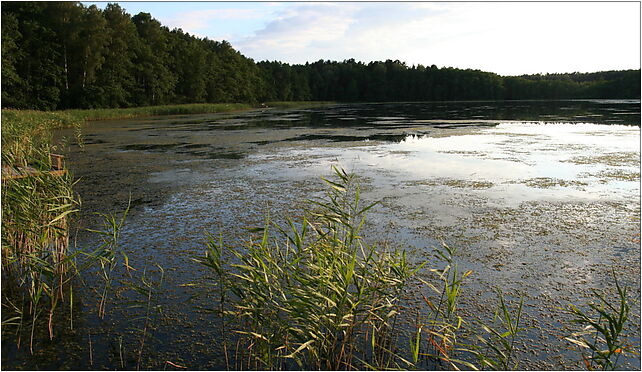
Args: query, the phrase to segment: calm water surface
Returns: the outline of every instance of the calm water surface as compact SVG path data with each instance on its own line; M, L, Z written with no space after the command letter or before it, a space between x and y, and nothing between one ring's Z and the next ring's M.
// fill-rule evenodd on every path
M81 231L100 224L94 212L122 212L131 193L132 205L120 242L137 272L155 276L163 266L165 274L151 333L143 353L144 366L162 370L167 360L194 369L226 368L217 343L223 331L208 310L215 304L211 290L197 286L207 274L191 258L202 254L206 233L224 233L231 244L248 235L243 228L262 225L268 210L278 220L280 215L300 216L306 198L320 197L333 164L358 173L366 201L382 201L371 213L364 235L371 240L383 240L406 247L417 260L430 259L432 248L444 241L459 248L459 269L475 271L463 290L462 313L469 318L491 319L494 308L493 287L500 286L511 300L525 295L525 323L529 328L519 345L520 368L551 369L577 368L578 354L569 352L560 337L570 334L561 323L569 318L559 309L570 303L585 304L592 288L610 288L609 271L615 267L637 301L633 309L631 339L639 352L640 245L640 101L568 101L558 102L358 104L287 110L270 109L228 114L161 117L91 123L84 130L84 147L69 145L68 166L81 180L77 188L83 202L76 245L97 246L96 238ZM95 317L96 294L84 293L74 329L59 336L65 341L41 342L35 358L3 342L2 360L5 365L27 368L135 368L141 310L132 306L135 295L117 292L103 321ZM640 359L629 359L624 368L640 369ZM88 359L90 337L93 365Z

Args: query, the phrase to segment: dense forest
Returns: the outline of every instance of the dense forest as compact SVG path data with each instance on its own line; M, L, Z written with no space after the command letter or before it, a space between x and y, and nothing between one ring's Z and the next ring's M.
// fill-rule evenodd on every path
M131 16L117 4L108 4L104 10L71 2L2 2L2 107L46 110L72 108L107 108L184 103L295 101L311 100L330 101L401 101L458 100L564 99L575 98L640 98L640 70L505 77L483 71L432 66L409 66L397 60L363 63L351 59L340 62L322 60L301 65L265 61L256 63L238 52L226 41L220 42L193 36L178 29L171 30L163 26L147 12Z

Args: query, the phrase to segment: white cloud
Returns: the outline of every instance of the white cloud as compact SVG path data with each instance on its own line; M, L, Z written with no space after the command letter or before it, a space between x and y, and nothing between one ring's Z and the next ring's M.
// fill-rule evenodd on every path
M321 3L317 4L305 4L283 10L270 22L262 29L256 32L254 36L239 40L234 44L251 55L255 53L260 55L266 51L274 51L281 54L292 55L303 52L311 48L318 42L329 42L338 43L348 38L347 32L353 21L349 13L350 6L334 3Z
M372 60L398 59L411 64L417 64L474 68L506 74L549 72L591 71L610 69L639 68L640 37L639 4L633 3L303 3L297 3L277 11L262 29L256 30L253 36L231 41L242 53L256 60L267 59L295 63L325 59L341 60L351 58L368 62Z

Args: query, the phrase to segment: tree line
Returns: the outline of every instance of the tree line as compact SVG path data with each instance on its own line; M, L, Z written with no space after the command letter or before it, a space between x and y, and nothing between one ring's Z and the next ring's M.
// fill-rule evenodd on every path
M131 16L117 4L108 4L104 10L74 2L2 2L2 107L47 110L73 108L107 108L186 103L293 101L371 101L488 100L593 98L640 98L640 70L613 71L585 74L557 74L504 77L488 72L431 66L409 66L397 60L377 61L366 64L352 59L339 62L322 60L312 63L292 65L275 61L254 62L237 51L228 43L193 36L178 29L170 30L146 12Z

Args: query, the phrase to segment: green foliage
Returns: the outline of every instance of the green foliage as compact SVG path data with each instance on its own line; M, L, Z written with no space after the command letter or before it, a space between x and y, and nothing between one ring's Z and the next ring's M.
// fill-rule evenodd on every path
M131 17L118 4L108 4L104 10L74 2L22 2L3 4L2 55L3 107L48 110L70 108L106 108L160 105L171 103L257 102L262 84L256 65L236 51L226 42L218 42L194 37L179 30L170 31L146 12Z
M425 303L428 307L428 312L417 315L417 332L415 336L415 343L411 348L414 365L420 362L428 362L431 369L444 367L458 369L458 365L463 365L469 368L474 368L471 364L457 359L456 354L458 350L458 335L465 324L464 320L457 312L457 306L461 293L461 288L464 280L473 273L469 270L460 274L455 258L457 249L442 242L442 247L434 249L435 257L445 265L442 269L430 269L429 271L435 275L437 285L425 280L421 280L431 291L432 295L422 296ZM419 342L422 338L425 342Z
M519 360L513 359L516 337L518 333L524 330L520 325L523 303L522 297L514 313L511 312L506 303L502 292L498 288L497 293L499 304L498 309L495 314L494 321L499 322L500 330L484 323L479 324L486 335L475 334L481 345L472 353L477 357L482 369L488 368L492 370L518 370Z
M597 303L589 303L588 306L593 313L585 312L571 304L569 312L574 316L573 322L582 326L582 330L564 338L584 350L591 350L591 355L587 356L582 352L584 362L587 369L592 370L597 368L603 370L614 370L618 368L618 361L621 355L629 350L630 346L626 342L624 333L630 310L627 295L627 287L621 287L617 279L617 275L613 272L614 283L617 294L617 302L612 301L603 293L593 290Z
M116 261L118 235L127 211L119 221L113 216L104 215L106 230L94 231L103 237L103 243L93 252L86 248L70 250L68 244L68 220L77 210L77 202L71 190L71 175L57 176L42 174L35 176L6 181L3 185L2 277L3 333L15 330L19 346L23 331L28 330L30 350L33 354L34 335L42 314L48 314L46 325L50 339L54 338L54 317L63 302L68 302L70 325L73 329L73 281L83 272L99 262L103 273L110 272ZM108 285L106 282L99 306L99 315L103 317ZM127 256L123 253L124 260L127 264Z
M98 316L104 319L107 303L108 293L112 286L112 274L118 263L119 254L122 257L124 265L129 272L130 267L128 257L125 252L119 249L117 244L120 233L131 204L131 199L127 207L119 220L114 214L99 214L103 219L104 230L87 229L101 238L102 242L100 247L93 256L98 262L100 267L99 274L100 279L104 282L103 288L100 294L100 300L98 308Z
M12 107L18 106L23 98L12 95L10 92L16 92L22 90L22 80L17 71L17 63L23 55L18 45L22 36L18 30L18 20L15 14L3 11L2 14L2 40L1 49L2 61L1 65L2 87L2 100L5 106Z
M61 177L44 174L36 176L2 181L2 283L3 305L12 304L12 308L19 309L20 327L25 319L31 316L31 337L30 347L33 348L33 334L36 322L42 313L49 313L48 329L50 337L53 337L53 314L64 297L63 289L70 278L69 272L73 272L74 256L67 253L68 239L68 218L77 211L77 202L72 191L72 176L66 175Z
M601 98L640 98L640 70L612 71L588 74L563 74L504 77L478 70L416 66L409 66L398 60L375 61L367 64L350 59L341 62L322 60L301 65L265 61L257 63L239 53L226 41L219 42L190 35L179 29L170 30L146 12L131 16L117 4L108 4L104 10L74 2L6 2L2 8L2 107L48 110L71 108L107 108L189 103L292 101L408 101Z
M326 180L329 190L325 200L316 201L299 224L289 219L285 227L267 221L258 240L250 239L243 246L229 249L232 259L222 260L224 252L222 243L209 239L206 256L197 260L212 270L229 303L225 313L230 319L228 326L236 331L236 369L279 369L295 367L306 369L399 368L401 359L395 353L396 339L395 319L399 310L399 297L408 280L424 265L412 266L403 251L365 243L359 233L365 221L365 214L374 204L361 206L359 189L354 175L335 169L337 180ZM275 237L269 230L273 225L278 232Z

